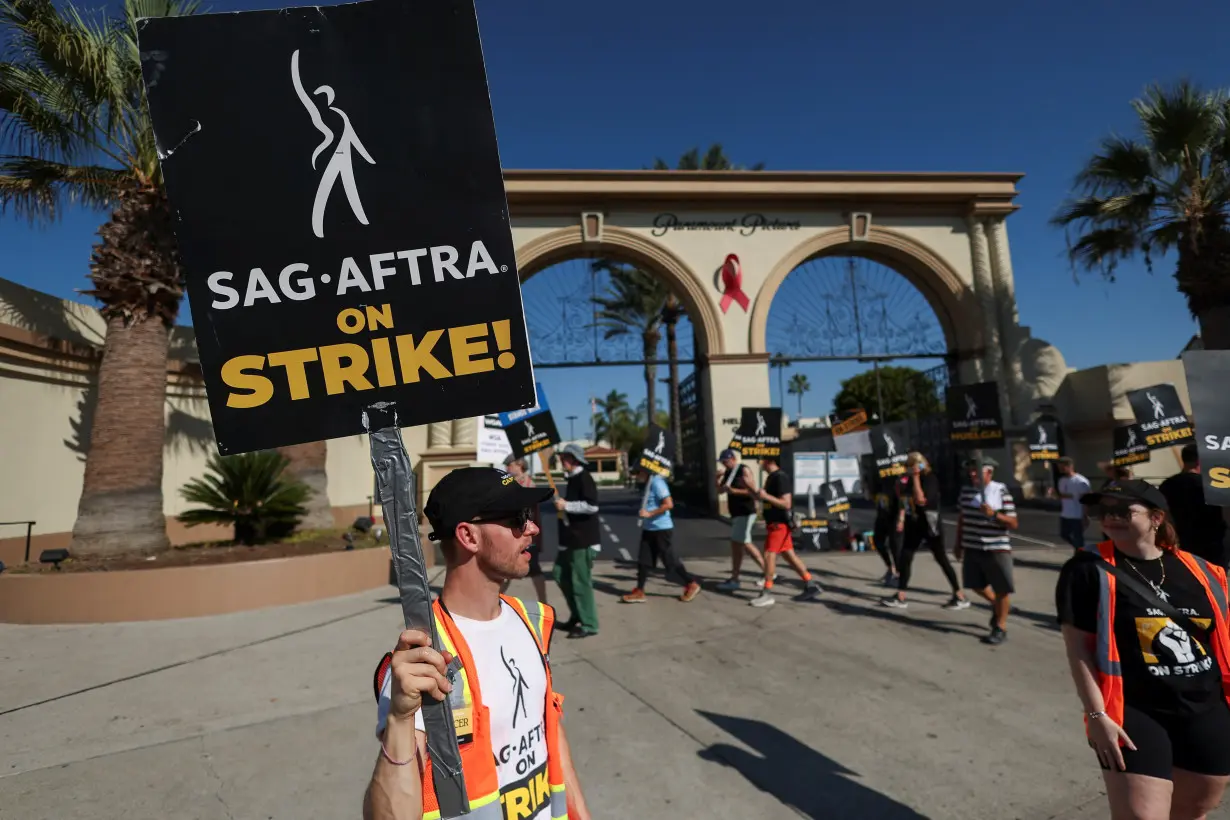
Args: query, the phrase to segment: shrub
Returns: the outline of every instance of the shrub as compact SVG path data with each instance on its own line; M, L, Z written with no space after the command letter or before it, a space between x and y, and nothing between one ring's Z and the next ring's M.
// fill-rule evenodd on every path
M235 541L249 546L290 535L306 512L304 504L312 492L305 484L283 474L290 461L276 451L264 451L225 457L214 454L208 460L206 476L188 482L179 491L184 500L203 506L180 513L178 519L188 527L204 524L228 524L233 526Z

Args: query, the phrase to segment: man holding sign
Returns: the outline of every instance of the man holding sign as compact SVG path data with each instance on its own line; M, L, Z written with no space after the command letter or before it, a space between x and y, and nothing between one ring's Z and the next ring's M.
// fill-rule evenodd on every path
M444 638L444 653L432 648L430 634L412 628L401 633L393 652L386 654L376 669L377 735L382 746L362 805L366 820L395 820L424 817L438 810L421 707L426 699L450 701L471 810L494 803L496 816L540 820L566 816L588 820L589 814L572 761L562 721L563 696L553 690L551 669L547 660L555 615L552 607L499 594L503 583L529 574L531 543L538 533L529 511L552 496L552 490L522 487L511 474L488 467L454 469L432 490L425 512L446 560L444 587L432 608L437 630ZM479 714L487 715L487 721L474 721Z
M687 571L672 546L673 526L671 511L674 506L669 486L663 476L651 474L648 467L638 466L636 473L637 482L646 483L646 490L639 514L642 523L636 588L621 598L624 603L640 603L646 601L645 588L649 574L660 557L667 580L673 578L685 588L679 599L690 603L701 591L701 586L697 579Z
M582 448L576 444L567 444L560 453L560 462L567 476L564 498L555 498L556 509L566 515L559 528L559 551L556 558L554 574L570 610L570 620L562 627L568 629L568 637L576 640L598 634L598 621L592 582L592 568L595 555L600 549L600 530L597 486L591 474L585 469L588 463Z

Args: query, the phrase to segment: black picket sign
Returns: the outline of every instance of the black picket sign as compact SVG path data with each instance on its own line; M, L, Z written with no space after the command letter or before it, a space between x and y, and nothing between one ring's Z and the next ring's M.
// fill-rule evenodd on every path
M1113 432L1113 444L1112 465L1117 466L1128 466L1150 460L1149 448L1145 441L1145 437L1138 424L1131 424L1116 428Z
M956 449L972 449L1003 446L1005 438L997 384L993 381L966 385L951 385L947 391L947 414L950 431L950 439Z
M829 523L827 519L821 518L804 518L799 521L797 529L799 536L799 546L803 548L818 551L829 549Z
M522 458L560 443L561 438L550 411L546 410L514 422L504 428L515 457Z
M1046 420L1036 420L1029 425L1028 432L1028 444L1031 461L1054 461L1061 457L1059 445L1059 426L1057 422Z
M782 412L780 408L743 408L741 412L741 424L734 438L740 442L740 449L744 458L781 457L781 432Z
M638 460L638 465L663 478L670 479L674 470L675 437L671 432L655 424L650 424Z
M229 454L363 433L363 412L374 405L393 406L400 427L533 406L534 386L513 242L473 0L436 0L430 3L372 0L343 5L141 20L139 42L144 75L219 452Z
M1149 450L1181 445L1189 442L1194 437L1194 431L1180 400L1176 388L1171 384L1160 384L1128 392L1127 397L1146 445Z
M869 434L873 457L879 478L883 479L903 475L905 471L905 463L908 457L909 445L909 431L906 422L895 422L870 428Z
M1210 351L1188 351L1182 355L1193 416L1198 426L1197 443L1203 480L1205 503L1218 506L1230 506L1230 396L1225 388L1230 381L1230 351L1214 350Z
M821 498L825 501L828 515L832 517L850 511L850 503L842 480L838 479L831 482L821 484L820 491Z

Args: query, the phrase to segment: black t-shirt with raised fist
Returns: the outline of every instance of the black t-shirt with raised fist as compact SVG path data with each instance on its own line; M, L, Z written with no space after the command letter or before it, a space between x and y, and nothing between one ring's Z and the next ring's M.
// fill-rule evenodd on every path
M1142 711L1164 715L1187 716L1201 713L1223 701L1220 667L1212 651L1209 633L1214 611L1202 584L1173 553L1165 552L1160 560L1145 561L1131 558L1116 550L1116 565L1148 587L1151 580L1167 594L1168 602L1204 630L1191 636L1160 611L1147 605L1138 595L1123 584L1116 585L1116 609L1113 627L1120 657L1125 702ZM1059 624L1067 624L1096 635L1100 589L1100 555L1081 550L1062 567L1056 587L1056 604Z

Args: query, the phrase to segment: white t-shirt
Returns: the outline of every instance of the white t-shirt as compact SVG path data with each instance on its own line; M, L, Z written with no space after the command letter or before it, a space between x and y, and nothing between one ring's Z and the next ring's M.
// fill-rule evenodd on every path
M483 702L489 711L492 751L497 762L498 778L505 817L517 817L523 820L550 820L550 799L547 784L547 750L545 741L546 675L541 653L533 636L516 612L501 600L501 614L492 621L478 621L451 614L452 618L467 643L475 665ZM386 676L378 703L377 735L384 731L391 695L391 676ZM424 731L424 723L420 711L415 718L416 730Z
M1072 498L1061 498L1061 517L1069 519L1082 519L1084 514L1083 507L1079 500L1082 495L1091 491L1091 486L1088 480L1082 475L1074 472L1072 476L1062 476L1057 483L1058 493L1071 495Z

